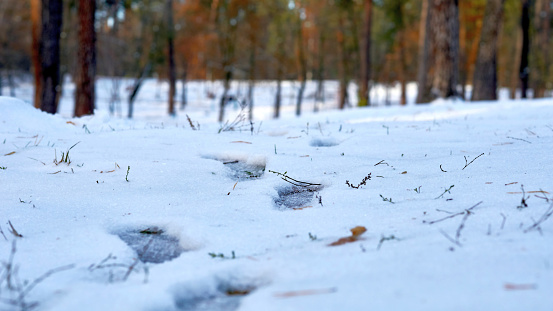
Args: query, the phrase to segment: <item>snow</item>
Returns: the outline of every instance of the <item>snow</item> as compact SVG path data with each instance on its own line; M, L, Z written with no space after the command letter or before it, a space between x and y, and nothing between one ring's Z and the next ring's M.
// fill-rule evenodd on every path
M63 96L59 115L49 115L34 109L28 101L32 90L23 88L22 100L0 96L0 227L5 237L0 235L0 310L23 310L5 299L16 299L17 289L9 288L6 274L14 240L16 247L13 260L20 283L34 280L52 269L72 265L43 279L25 297L26 302L38 302L36 310L508 310L550 310L553 302L553 219L547 218L535 229L528 229L553 208L552 150L553 142L553 103L552 99L485 102L440 101L425 105L392 106L336 111L329 102L319 114L306 111L301 118L293 117L293 100L283 106L284 117L270 121L273 89L268 82L256 91L256 121L252 132L248 122L242 131L219 132L215 105L202 97L204 84L190 84L191 105L175 118L167 117L164 99L152 96L160 87L150 80L137 103L135 120L109 116L107 105L109 80L100 80L99 108L94 116L71 118L71 94ZM177 258L159 263L138 261L139 254L119 237L127 231L145 238L143 253L170 246L184 251ZM276 172L317 186L298 187L288 203L300 202L302 206L287 207L278 196L295 188ZM356 241L337 246L327 245L351 234L350 230L359 225L368 229ZM174 238L155 246L153 236L159 232ZM372 177L358 189L347 187L346 180L356 186L370 173ZM191 129L185 114L200 125L200 130ZM230 122L239 111L229 107L227 115ZM11 235L9 221L22 237ZM527 207L520 208L524 190ZM68 163L59 160L68 153Z

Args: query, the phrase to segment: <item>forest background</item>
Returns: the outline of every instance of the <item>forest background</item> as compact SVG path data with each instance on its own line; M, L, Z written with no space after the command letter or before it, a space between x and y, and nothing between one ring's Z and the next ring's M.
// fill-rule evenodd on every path
M224 89L207 95L220 101L219 122L224 120L224 106L231 100L230 85L231 80L250 81L243 102L245 106L253 107L253 92L256 82L270 80L277 82L274 117L279 117L281 81L286 80L299 81L296 113L300 114L306 80L319 81L314 97L324 96L324 80L339 80L338 107L370 106L369 88L375 85L401 85L400 105L406 103L406 84L412 81L418 82L417 103L426 103L438 98L460 97L466 100L495 100L498 88L509 88L511 97L549 97L553 88L551 30L553 1L547 0L235 0L1 0L0 8L0 93L4 86L13 95L19 81L33 77L35 87L34 106L48 112L56 113L65 76L75 81L75 117L93 113L95 97L94 82L97 76L134 79L134 83L128 90L129 111L128 116L132 118L132 102L145 78L151 77L169 81L168 114L175 115L177 80L184 86L187 80L222 80ZM113 79L112 102L120 100L120 79ZM357 102L353 102L347 86L351 83L357 84ZM181 107L186 105L185 92L182 92ZM471 98L463 98L470 88Z

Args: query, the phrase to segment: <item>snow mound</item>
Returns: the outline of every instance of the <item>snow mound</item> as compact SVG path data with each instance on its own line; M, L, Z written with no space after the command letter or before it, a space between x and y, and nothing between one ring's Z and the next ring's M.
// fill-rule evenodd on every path
M0 132L6 133L9 132L22 132L35 133L39 131L42 133L46 132L63 131L71 131L76 128L72 125L68 124L63 118L58 115L52 115L35 108L30 104L16 98L0 96Z

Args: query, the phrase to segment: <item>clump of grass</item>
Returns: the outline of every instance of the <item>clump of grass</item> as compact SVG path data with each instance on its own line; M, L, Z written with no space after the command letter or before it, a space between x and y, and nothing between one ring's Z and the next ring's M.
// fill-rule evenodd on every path
M313 241L317 240L317 236L312 234L313 233L309 232L308 235L311 241Z
M60 164L64 163L68 165L71 164L71 160L69 157L69 151L81 142L77 142L77 143L70 147L65 153L63 152L62 151L61 158L58 162L57 155L57 150L55 150L55 158L53 161L53 162L56 166Z
M218 132L218 133L230 131L239 131L244 130L248 127L253 133L253 122L250 121L249 124L246 124L247 118L246 107L245 105L241 105L242 107L240 111L236 117L232 122L226 121L220 128Z

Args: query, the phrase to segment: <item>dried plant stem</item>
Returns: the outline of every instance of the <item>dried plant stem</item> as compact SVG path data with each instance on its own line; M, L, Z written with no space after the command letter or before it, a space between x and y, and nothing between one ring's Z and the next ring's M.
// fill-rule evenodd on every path
M465 213L469 213L475 208L480 205L484 201L481 201L476 204L468 209L464 210L464 211L456 213L440 219L428 222L427 223L431 225L435 223L443 221L448 219L453 218L457 216L464 215Z

